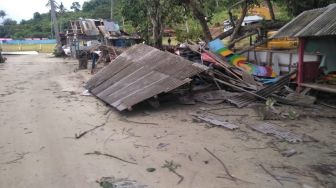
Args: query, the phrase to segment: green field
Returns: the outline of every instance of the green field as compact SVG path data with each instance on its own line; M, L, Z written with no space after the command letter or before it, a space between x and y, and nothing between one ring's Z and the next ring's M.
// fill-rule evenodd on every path
M52 53L54 49L56 44L18 44L14 45L10 44L0 44L1 47L4 52L22 51L36 51L42 53Z

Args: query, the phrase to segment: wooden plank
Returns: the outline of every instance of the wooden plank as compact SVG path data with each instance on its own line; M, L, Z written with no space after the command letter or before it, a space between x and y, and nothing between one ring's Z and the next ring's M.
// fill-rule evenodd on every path
M136 73L136 76L141 77L147 73L151 72L152 70L156 70L161 68L167 64L170 64L169 67L163 67L167 70L171 70L178 69L179 67L174 66L173 65L174 69L172 69L170 63L173 62L172 58L168 58L172 55L170 54L166 54L162 56L163 51L162 53L157 53L149 55L148 54L144 56L135 63L127 67L98 86L94 89L93 88L92 93L98 95L99 93L104 91L104 95L103 93L102 96L105 96L107 93L106 89L109 88L108 92L113 92L110 87L112 85L117 82L120 82L122 78L123 85L127 84L128 80L123 78L129 78L130 74L132 77L134 72L137 72L138 69L142 69L141 74ZM134 82L137 78L134 78L129 81L130 83ZM142 67L145 66L145 69Z
M110 104L111 104L121 99L123 99L131 95L139 90L141 90L154 83L159 80L164 79L162 78L166 78L169 76L156 72L152 71L141 77L134 82L128 84L127 86L120 89L106 97L106 101Z
M154 51L158 51L157 49L144 45L135 45L120 55L106 67L98 72L94 77L87 82L86 87L89 90L99 85L103 82L133 63L134 63L133 59L139 59L139 57L145 57L145 54L150 54L150 52Z
M113 94L119 90L137 81L142 77L149 73L147 67L142 67L124 77L116 81L113 84L107 85L106 89L102 91L97 94L98 97L104 98L108 96Z
M332 93L336 93L336 86L334 85L319 84L309 83L301 83L300 86L311 88L315 90L316 90Z
M110 64L106 67L97 73L93 78L88 81L86 85L86 89L90 90L96 87L106 80L110 78L110 77L124 69L133 63L132 61L128 61L126 58L119 56L114 62Z
M173 81L171 80L175 78L168 77L164 77L161 79L156 81L151 84L147 85L143 88L133 93L121 100L116 103L112 104L115 105L122 106L126 106L130 107L140 102L165 91L170 84L170 87L173 83L175 84L174 88L176 88L184 84L186 82L184 81L176 81L178 80Z
M91 92L96 95L110 87L112 85L118 82L122 79L130 75L134 72L141 68L143 66L137 63L133 62L131 64L120 71L104 81L99 85L94 88Z

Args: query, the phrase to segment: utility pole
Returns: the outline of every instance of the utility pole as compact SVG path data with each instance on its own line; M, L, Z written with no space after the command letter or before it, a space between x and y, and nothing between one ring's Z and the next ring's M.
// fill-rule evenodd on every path
M51 18L53 26L53 27L55 34L56 41L57 43L56 48L56 52L57 54L55 55L61 55L62 51L61 40L60 38L58 24L56 14L56 9L55 0L49 0L50 5L51 9Z

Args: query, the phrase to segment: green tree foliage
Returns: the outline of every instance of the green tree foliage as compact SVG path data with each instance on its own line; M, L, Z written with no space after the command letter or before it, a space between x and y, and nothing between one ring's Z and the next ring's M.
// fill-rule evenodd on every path
M4 18L6 16L6 12L4 10L0 10L0 18Z
M8 26L12 25L16 25L17 23L18 22L10 18L6 18L3 22L3 25Z
M81 7L80 3L78 2L73 2L70 8L71 9L75 12L79 12Z
M125 21L126 28L127 27L134 28L134 31L138 33L144 37L147 42L149 41L149 37L150 21L148 17L148 11L146 8L142 8L144 7L144 1L124 0L122 0L121 13L122 16Z
M33 19L36 20L40 20L42 18L40 13L39 12L35 12L33 15ZM22 21L24 21L23 19ZM22 22L21 21L21 23L22 23Z
M183 23L183 17L185 12L183 7L179 5L176 1L172 0L123 0L121 4L121 13L128 23L129 23L140 33L144 36L147 42L149 42L150 35L152 35L152 39L151 43L157 47L161 47L164 29L165 27L174 25L182 21Z
M208 31L210 25L214 24L212 21L214 14L216 19L215 21L221 23L224 15L229 7L238 1L234 0L113 0L113 19L129 31L134 31L140 33L148 42L151 38L151 42L160 47L164 29L168 27L173 28L177 31L178 37L181 40L188 38L195 39L202 37L209 40ZM51 37L51 32L50 13L43 13L35 12L32 19L26 20L22 20L18 25L14 20L3 19L7 16L5 11L0 10L0 18L4 25L0 25L0 37L24 38L29 37ZM70 20L75 20L79 18L100 18L107 19L111 18L111 0L87 0L81 5L75 1L71 4L70 11L66 10L61 2L58 6L58 12L59 28L66 29ZM336 0L307 0L303 1L295 0L271 0L272 4L277 6L277 10L283 6L290 16L294 16L299 14L305 10L326 6L331 3L335 3ZM239 15L242 8L238 7L233 11L236 11L235 15ZM252 0L256 3L262 3L266 0ZM190 26L186 27L186 21L188 22Z
M61 2L59 6L58 5L59 12L61 15L65 14L67 10L64 6L62 2Z
M273 0L276 2L282 5L286 5L287 10L289 15L294 16L298 15L302 12L306 10L308 10L316 8L324 7L332 3L336 3L336 0L306 0L302 1L296 0Z
M16 27L17 23L16 21L11 19L12 18L7 18L3 20L3 24L0 28L0 35L3 35L0 37L6 37L4 38L10 37L10 33L12 33L16 32Z

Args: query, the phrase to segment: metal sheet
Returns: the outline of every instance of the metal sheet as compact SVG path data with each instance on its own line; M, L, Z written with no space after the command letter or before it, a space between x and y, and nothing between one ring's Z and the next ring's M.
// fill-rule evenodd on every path
M250 127L255 130L264 134L268 135L272 135L280 139L282 139L292 143L295 143L302 142L303 136L292 132L280 126L269 123L260 123L262 124L251 125Z
M190 114L193 116L201 120L211 124L214 125L219 126L232 130L238 129L239 128L238 126L228 122L224 121L219 118L215 116L213 116L202 114Z
M325 36L336 35L336 4L331 4L324 8L309 10L302 13L291 21L278 31L272 38L295 37L300 37L321 36Z
M190 77L207 70L207 67L191 62L173 54L159 50L143 44L139 44L132 47L128 50L124 52L87 82L86 87L91 93L107 103L121 111L129 108L145 100L162 93L168 92L191 81Z
M99 31L95 24L94 20L88 19L84 19L80 21L82 29L83 29L86 35L91 36L97 36L99 35Z

